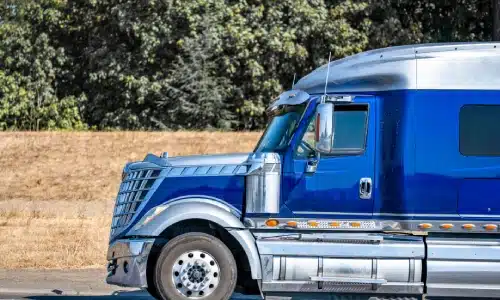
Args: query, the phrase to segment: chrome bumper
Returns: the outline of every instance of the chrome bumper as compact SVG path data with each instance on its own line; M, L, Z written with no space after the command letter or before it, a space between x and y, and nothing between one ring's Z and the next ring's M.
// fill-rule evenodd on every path
M147 288L147 283L146 272L148 256L154 243L154 239L129 239L127 240L118 240L109 245L107 256L108 264L108 274L106 280L108 284L116 285L126 287L132 287Z

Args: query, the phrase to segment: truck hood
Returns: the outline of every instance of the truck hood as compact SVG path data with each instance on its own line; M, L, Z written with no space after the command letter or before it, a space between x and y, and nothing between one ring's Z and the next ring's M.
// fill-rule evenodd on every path
M137 176L154 176L146 179L149 190L139 206L135 208L135 215L129 224L123 226L114 238L124 235L149 211L159 205L174 201L180 201L191 198L203 198L221 202L232 208L239 216L243 213L245 199L249 199L251 205L262 202L261 195L276 200L272 203L279 204L279 175L281 166L280 157L277 153L234 153L232 154L200 155L169 157L165 155L159 156L152 154L148 154L143 161L133 162L126 165L123 178L128 181L120 187L120 193L130 194L135 193L136 185L130 185L128 182L137 181ZM267 172L266 183L260 181L262 172ZM247 195L247 180L252 177L248 184L250 193ZM129 172L134 172L130 177L126 177ZM146 174L153 174L153 169L156 175L143 175ZM128 204L122 208L129 209ZM148 170L145 174L142 170ZM277 181L272 181L273 177ZM153 183L149 184L152 179Z
M253 154L254 153L232 153L228 154L198 155L168 157L164 155L162 157L152 154L148 154L143 161L131 162L125 165L125 172L136 169L163 167L181 167L212 166L241 165L246 163Z
M165 159L168 165L176 167L179 166L193 166L216 165L237 165L245 163L251 155L251 153L234 153L230 154L203 155L180 156Z

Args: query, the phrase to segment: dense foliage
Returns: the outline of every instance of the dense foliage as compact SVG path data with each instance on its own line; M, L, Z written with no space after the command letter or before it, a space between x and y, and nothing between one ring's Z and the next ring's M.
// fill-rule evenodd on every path
M253 129L262 128L266 121L264 109L280 92L290 87L295 73L299 78L327 61L330 50L336 59L365 50L393 45L424 42L489 40L492 33L491 2L478 0L228 0L0 0L0 130L21 129L26 130L57 129L175 129L188 128Z

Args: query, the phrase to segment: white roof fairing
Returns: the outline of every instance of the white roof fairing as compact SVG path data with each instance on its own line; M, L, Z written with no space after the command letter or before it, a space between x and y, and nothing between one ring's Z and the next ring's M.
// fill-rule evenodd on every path
M483 43L455 43L423 44L392 47L368 51L331 62L328 83L327 92L360 92L394 90L425 89L500 90L500 43L485 42ZM299 80L293 88L305 91L310 94L323 93L327 71L327 63Z

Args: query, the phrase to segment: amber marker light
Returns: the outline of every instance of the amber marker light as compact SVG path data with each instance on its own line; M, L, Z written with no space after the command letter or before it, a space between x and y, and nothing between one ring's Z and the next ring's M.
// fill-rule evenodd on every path
M488 231L492 231L497 230L498 226L494 224L487 224L483 226L484 229Z
M308 225L312 227L318 227L319 225L320 224L316 221L308 221Z
M296 221L289 221L286 223L288 227L294 227L294 228L298 226L296 225L298 225Z
M361 227L361 222L352 222L349 224L353 227L354 227L358 228Z
M448 224L441 224L440 227L442 229L446 229L446 230L450 229L454 227L454 225L452 224L446 223Z
M340 222L334 221L335 222L330 222L329 226L330 225L332 227L340 227Z
M423 224L419 224L418 227L421 229L430 229L432 228L432 224L428 223L421 223Z
M279 221L274 219L270 219L265 222L266 226L271 227L275 227L279 225Z
M466 230L471 230L475 228L475 225L473 224L465 224L461 227Z

